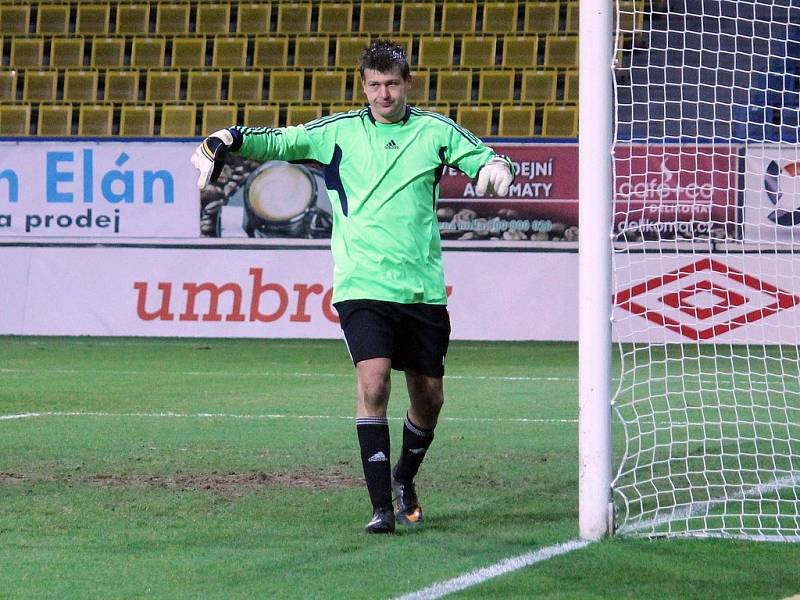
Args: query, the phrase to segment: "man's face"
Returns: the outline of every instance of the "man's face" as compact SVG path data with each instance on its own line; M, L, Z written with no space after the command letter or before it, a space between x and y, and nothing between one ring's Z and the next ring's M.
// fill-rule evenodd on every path
M399 68L387 73L365 68L362 84L374 117L379 123L393 123L401 120L405 114L407 94L410 88L410 81L403 78Z

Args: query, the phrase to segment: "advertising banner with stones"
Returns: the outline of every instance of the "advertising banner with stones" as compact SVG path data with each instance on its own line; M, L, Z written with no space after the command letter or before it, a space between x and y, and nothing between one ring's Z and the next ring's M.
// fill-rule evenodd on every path
M482 197L475 191L475 182L454 168L445 168L440 183L440 199L437 212L442 240L507 241L576 241L578 209L577 146L572 144L491 144L498 153L509 156L515 164L517 175L507 197ZM249 237L262 238L289 237L313 239L330 237L332 208L326 192L322 167L313 163L295 164L273 161L262 164L230 155L218 183L207 186L201 193L201 232L204 237L240 238Z

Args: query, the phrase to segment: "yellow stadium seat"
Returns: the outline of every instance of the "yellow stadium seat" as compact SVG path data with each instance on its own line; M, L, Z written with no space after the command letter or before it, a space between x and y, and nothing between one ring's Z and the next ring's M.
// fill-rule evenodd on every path
M560 2L554 2L529 2L525 4L524 29L525 33L557 33L559 30L559 20Z
M644 4L629 0L621 0L618 4L620 11L613 11L614 27L619 27L620 31L628 33L635 33L644 30Z
M496 35L465 35L462 39L460 64L462 68L493 67L496 61L497 39Z
M37 25L36 29L37 33L50 35L65 34L69 33L70 13L70 4L39 4L37 14Z
M68 104L46 105L39 105L37 131L37 135L42 136L64 137L72 135L72 115L73 111L72 106Z
M535 130L535 120L536 110L533 104L500 104L498 135L502 137L533 137Z
M300 102L303 100L304 88L304 72L300 69L272 69L269 74L269 100L272 102Z
M9 66L16 69L37 68L43 66L44 46L44 38L27 38L15 37L11 39L11 45Z
M202 109L201 126L201 136L206 136L216 131L236 125L238 123L237 114L238 110L236 104L204 104Z
M77 10L75 28L76 34L85 34L98 35L107 34L109 30L110 4L85 4L81 2L77 4Z
M578 136L578 109L576 105L546 105L543 112L542 133L543 137L573 138Z
M278 127L279 121L279 104L246 104L244 112L244 125L250 127L266 127L273 128Z
M123 66L125 53L125 37L95 37L92 39L91 58L91 66L96 67L119 67Z
M180 71L163 71L151 70L147 72L146 83L146 102L175 102L179 100L180 86Z
M237 3L238 10L237 17L237 33L244 34L264 35L270 33L271 17L272 8L270 3L252 2L250 3Z
M150 15L150 5L146 3L136 4L119 3L117 6L116 27L116 32L118 35L125 34L129 35L146 34L149 32Z
M423 103L414 105L421 110L435 112L440 114L449 118L450 116L451 108L450 103L439 102L441 103Z
M326 71L316 70L312 73L311 92L311 100L316 102L331 103L344 102L346 89L346 78L347 72L344 70L330 70Z
M17 82L18 78L17 71L13 70L0 70L0 102L15 102L17 98Z
M360 4L359 32L374 35L392 32L394 27L394 18L395 6L394 2L366 2Z
M58 77L58 72L54 70L26 70L23 85L23 101L28 102L54 102L56 99L56 92Z
M456 122L479 137L484 137L492 135L492 130L493 108L492 104L459 104L457 108Z
M367 105L367 99L363 89L363 83L358 69L350 71L350 75L352 86L352 102ZM411 101L411 96L412 92L417 91L412 87L408 94L407 100Z
M304 124L319 118L322 116L322 108L321 104L304 103L302 104L289 104L287 108L286 119L286 126Z
M418 64L422 67L428 68L443 67L452 67L454 63L453 57L454 51L454 37L451 33L450 35L432 36L424 35L420 36L419 41Z
M328 65L329 43L329 37L326 35L297 35L295 38L295 50L294 65L297 67L325 67Z
M198 2L196 10L196 14L195 29L198 34L228 34L230 29L231 5L225 2L217 4Z
M288 56L289 40L287 36L284 35L280 36L259 36L255 38L255 42L253 64L253 68L276 67L285 67L288 63Z
M25 4L21 5L6 5L0 6L0 34L23 35L29 33L30 21L30 4Z
M308 2L292 2L286 3L282 2L278 4L277 27L277 32L281 34L296 33L309 33L311 29L312 3Z
M246 66L248 40L246 36L239 36L217 35L214 40L212 59L212 64L214 67L237 68L242 68Z
M578 102L579 98L579 74L578 70L568 70L564 75L564 88L563 97L565 102Z
M318 23L318 32L327 34L334 33L349 33L353 30L352 26L353 16L353 6L352 2L322 2L319 4Z
M257 103L261 102L263 95L263 72L260 68L256 70L232 70L229 72L228 93L228 100L232 102L243 103Z
M522 79L520 97L522 101L542 104L555 102L557 94L557 80L558 72L554 69L525 69L522 74Z
M213 103L217 103L221 100L222 77L222 70L217 70L213 71L193 70L188 73L187 80L187 101L200 104L206 102Z
M160 132L161 137L194 137L196 134L196 109L195 105L189 104L167 104L162 107L161 113Z
M414 33L430 33L434 31L435 15L436 4L432 2L403 2L401 5L400 32L405 34Z
M546 37L545 44L545 52L544 63L547 67L575 69L578 65L578 35L551 35Z
M83 67L84 51L84 37L51 37L50 64L50 68Z
M0 105L0 136L26 136L30 134L31 106L28 104L14 104L12 105Z
M477 2L459 2L447 1L443 3L442 16L442 31L446 32L469 33L476 31Z
M566 22L566 33L577 33L579 30L579 1L571 1L567 3Z
M64 74L63 95L64 102L94 102L97 97L99 74L96 69L67 69Z
M206 37L203 36L199 37L173 37L171 66L174 68L184 68L201 67L205 66Z
M451 71L453 70L439 70L437 76L436 96L435 101L440 102L462 103L471 101L472 91L472 72L463 70Z
M362 104L344 103L332 103L323 108L323 113L330 114L343 113L361 109L363 106Z
M160 34L185 34L189 32L190 14L190 4L187 2L162 2L156 2L156 32Z
M78 135L88 137L104 137L112 135L112 131L114 111L113 105L103 105L81 104L79 110L78 131Z
M127 104L122 106L120 116L120 124L119 135L129 137L147 137L152 136L154 132L155 114L155 107L152 105L133 105Z
M112 102L121 103L126 102L133 103L138 102L140 73L138 70L124 70L110 69L105 72L104 81L104 95L103 97L106 102Z
M140 67L159 68L164 66L165 62L165 58L166 38L162 36L154 37L134 37L131 44L131 57L130 61L132 67Z
M395 43L404 48L410 63L412 55L412 45L415 37L409 34L398 33L392 35L390 39Z
M370 36L340 36L336 38L335 65L342 68L351 68L356 65L359 56L364 47L368 46L370 42Z
M514 100L514 93L515 73L513 69L482 69L479 75L479 87L478 98L480 102L509 102Z
M419 68L411 71L411 86L407 97L409 102L417 104L428 103L430 99L431 71L427 69ZM362 90L361 96L366 101ZM354 96L355 99L355 91Z
M507 34L516 32L518 19L517 15L518 11L518 2L485 2L483 10L483 23L482 30L484 33Z
M528 67L535 66L538 61L538 36L506 36L503 43L503 54L502 65L506 67Z

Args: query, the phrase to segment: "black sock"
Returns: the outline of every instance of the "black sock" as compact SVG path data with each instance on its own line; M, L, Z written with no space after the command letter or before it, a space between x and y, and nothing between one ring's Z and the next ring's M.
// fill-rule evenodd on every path
M412 422L407 414L404 422L402 451L397 465L395 471L395 477L399 482L406 483L411 482L416 475L428 449L434 438L434 430L420 428Z
M374 509L390 507L392 503L390 455L390 437L387 417L358 417L356 421L358 437L360 446L363 469L370 498Z

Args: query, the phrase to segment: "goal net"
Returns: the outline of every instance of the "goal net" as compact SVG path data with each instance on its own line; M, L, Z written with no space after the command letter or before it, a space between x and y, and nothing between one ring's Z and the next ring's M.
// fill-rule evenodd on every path
M614 449L622 459L613 484L618 533L648 536L716 536L800 542L800 255L800 147L798 143L798 93L800 86L800 4L795 0L618 0L616 8L614 184L613 335L619 343L620 364L614 395L615 428L624 429L624 445Z

